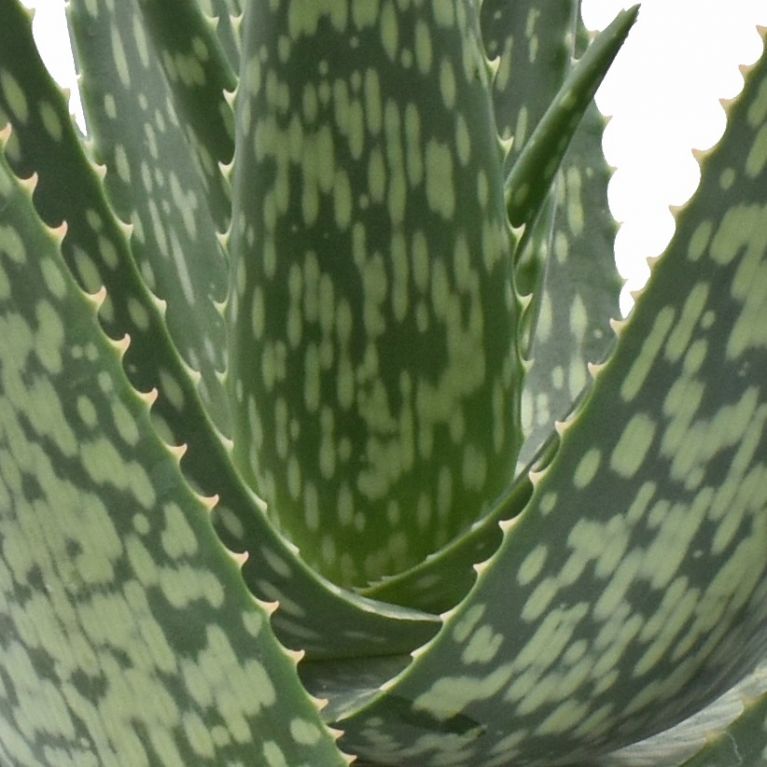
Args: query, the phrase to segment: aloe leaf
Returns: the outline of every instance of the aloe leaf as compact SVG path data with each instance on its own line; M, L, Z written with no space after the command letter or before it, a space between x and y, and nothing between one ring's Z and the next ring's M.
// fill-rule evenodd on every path
M519 226L530 222L547 194L572 137L597 88L635 21L638 11L638 5L628 10L621 11L610 25L596 38L576 64L511 167L506 183L508 191L508 215L512 225Z
M534 346L525 348L532 360L524 378L521 413L525 435L518 460L517 482L497 501L492 510L467 531L418 565L374 584L361 592L374 598L440 613L460 600L474 581L473 565L491 555L500 539L497 522L512 518L523 508L532 490L527 476L532 463L537 472L547 464L556 445L555 441L536 454L551 436L555 418L564 419L587 381L587 362L602 360L613 338L608 321L620 313L617 299L620 282L615 268L613 241L616 227L607 204L607 184L610 174L600 147L604 122L593 102L583 117L563 162L560 177L550 194L550 204L538 215L530 237L525 236L518 246L546 271L542 286L527 285L544 296L533 294L525 315ZM557 30L556 24L567 29L574 22L561 8L547 5L544 15L528 9L521 16L542 35ZM491 3L482 4L482 18L491 35L497 35L501 16ZM523 51L512 67L516 73L530 59L523 46L507 44L512 52ZM496 116L514 95L501 91L496 95ZM543 305L543 325L534 333L534 304ZM504 14L518 14L523 4L502 4ZM527 260L523 258L516 264L517 289ZM578 22L578 40L585 50L585 32ZM532 115L537 92L530 93ZM516 78L512 78L504 85L511 91ZM555 92L557 85L552 76L549 86ZM552 242L557 250L549 258L549 249ZM558 57L543 74L554 70ZM496 86L504 68L502 57ZM499 46L485 44L490 52ZM565 37L560 27L557 36Z
M720 146L703 163L701 188L678 218L677 232L623 331L615 354L596 375L593 388L576 417L565 426L557 454L541 476L526 510L509 525L503 545L481 568L475 586L430 644L418 652L411 665L359 710L342 720L350 749L381 762L426 766L445 763L535 765L566 760L575 764L642 739L685 718L728 689L761 658L767 610L767 403L767 211L763 199L767 170L767 54L749 74Z
M529 476L531 472L540 471L549 463L559 443L555 433L542 447L529 466L525 467L510 486L499 498L491 510L462 534L433 554L410 569L384 579L359 592L368 597L433 613L441 613L456 605L468 592L476 577L474 566L488 558L499 546L502 534L498 524L513 518L525 508L532 494L533 486Z
M136 226L131 246L144 279L155 294L167 302L167 321L175 342L186 362L202 374L201 392L219 428L229 431L226 398L218 374L225 368L225 324L216 303L226 298L228 277L227 260L215 232L227 228L229 217L229 191L217 163L230 161L233 152L231 111L224 98L224 88L234 88L235 81L215 35L195 1L126 0L118 3L71 1L68 17L80 69L83 103L96 157L110 169L104 182L111 202L120 218Z
M563 420L588 380L587 363L599 363L610 349L614 337L609 328L609 321L619 316L618 296L621 282L616 269L613 249L616 226L608 208L607 185L610 174L601 149L604 121L593 103L581 122L563 162L560 177L555 187L556 206L545 273L538 303L530 345L526 352L532 359L524 383L521 406L522 422L526 437L519 455L519 466L529 460L550 433L555 419Z
M572 51L571 36L577 3L573 0L563 2L542 4L530 1L486 0L481 4L481 20L482 38L486 52L497 68L492 84L495 121L498 132L502 139L510 143L507 163L517 156L529 138L533 128L538 124L559 90L568 70Z
M0 157L0 392L0 553L0 710L0 751L3 763L26 767L76 765L154 765L275 763L339 766L347 763L319 718L318 705L300 686L293 657L274 640L266 610L245 590L236 562L219 542L211 527L208 506L187 486L178 469L178 456L155 436L150 420L148 398L132 389L121 368L122 348L103 335L95 315L101 296L89 297L75 286L58 251L63 230L49 230L37 216L30 199L34 181L18 182Z
M730 767L734 765L743 765L747 767L764 767L767 763L767 692L758 699L746 702L744 713L721 733L711 733L709 744L694 757L684 763L683 767Z
M237 404L234 460L274 510L275 519L314 568L340 583L360 585L418 562L482 515L509 482L518 445L517 392L521 369L514 340L516 304L509 272L512 237L505 220L501 148L493 124L488 64L482 51L475 5L451 0L417 8L388 1L327 7L310 4L250 5L245 18L244 67L237 97L237 154L231 251L235 270L231 302L231 386Z
M731 737L730 727L734 731L742 730L749 707L767 694L767 662L763 661L756 669L729 691L701 711L675 726L639 743L613 753L598 761L598 767L680 767L696 757L701 759L717 753L721 745L718 741ZM740 764L760 764L744 759L740 762L732 760L719 763L719 767ZM731 738L730 742L737 746L736 738Z
M563 419L586 382L587 363L602 360L612 342L608 322L619 315L618 296L621 283L615 265L613 246L616 228L608 207L607 186L610 174L601 149L604 121L592 101L578 125L546 204L520 243L515 270L517 290L530 297L522 318L522 346L524 355L530 360L521 401L522 426L526 436L518 460L518 467L522 469L551 432L554 419ZM588 44L588 34L581 21L579 9L575 9L571 22L573 31L568 45L569 53L582 55ZM536 39L552 29L552 19L532 12ZM546 39L546 49L558 50L551 40ZM558 18L560 28L567 23L563 15ZM547 91L554 90L553 82L547 81ZM538 92L535 88L529 99L534 100ZM524 67L524 57L514 65ZM496 101L496 112L503 106ZM525 112L525 126L529 119Z
M14 116L18 129L8 143L13 149L15 171L40 171L35 200L52 224L67 219L68 229L62 247L63 256L85 290L95 293L103 283L109 293L99 311L99 319L113 338L132 337L123 361L134 387L142 391L159 390L159 397L152 411L153 422L167 440L187 447L181 468L200 492L219 499L212 514L218 530L232 550L251 553L243 573L253 593L265 600L278 600L290 608L310 597L315 611L298 621L297 608L282 611L272 619L283 643L319 656L356 655L371 646L390 646L394 651L412 649L435 632L435 618L371 603L341 590L315 575L272 527L263 513L263 503L248 489L231 464L229 450L211 422L189 372L171 342L160 306L143 284L132 259L125 232L107 204L97 171L86 160L68 115L66 101L44 69L33 45L29 15L18 3L0 0L3 22L0 26L0 105ZM47 126L55 123L61 129L51 132ZM9 51L24 54L4 59Z

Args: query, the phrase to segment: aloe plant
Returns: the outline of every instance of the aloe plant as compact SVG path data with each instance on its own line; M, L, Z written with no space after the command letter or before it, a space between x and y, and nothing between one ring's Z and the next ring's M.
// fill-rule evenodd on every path
M588 46L576 4L453 0L284 0L70 0L68 11L89 131L80 135L34 47L29 14L16 0L0 0L0 650L0 761L4 765L312 765L520 766L683 763L689 767L766 763L767 711L763 665L767 614L767 56L749 70L720 145L702 157L702 186L677 216L677 232L627 321L617 320L617 291L599 116L590 100L635 20L637 8L624 12Z

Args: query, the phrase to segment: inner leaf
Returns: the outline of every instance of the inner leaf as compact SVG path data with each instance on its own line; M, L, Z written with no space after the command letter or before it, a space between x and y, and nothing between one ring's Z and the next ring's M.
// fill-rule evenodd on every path
M475 5L449 0L413 7L362 0L325 6L313 4L252 4L246 17L242 75L237 104L237 156L231 248L234 272L230 313L236 461L309 563L338 582L359 585L414 565L468 526L509 483L519 441L517 396L520 368L514 335L517 306L510 275L512 239L504 211L502 152L494 126L489 66L483 52Z

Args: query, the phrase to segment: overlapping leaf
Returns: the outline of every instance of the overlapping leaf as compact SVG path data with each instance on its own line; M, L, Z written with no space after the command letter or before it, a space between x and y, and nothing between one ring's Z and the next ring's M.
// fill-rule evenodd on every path
M35 203L49 223L70 222L65 242L41 225L20 183L0 164L0 310L9 332L0 334L0 491L0 622L2 732L0 758L14 764L194 764L338 765L345 763L269 625L211 528L207 501L195 495L155 430L189 446L182 473L210 497L225 543L251 556L242 573L253 594L282 603L271 622L282 641L311 651L300 672L307 687L332 699L325 717L343 720L347 744L369 765L529 765L584 762L651 734L706 704L763 656L767 609L766 374L767 64L760 65L676 237L612 358L559 438L551 436L532 472L511 485L516 437L482 504L467 495L440 539L435 530L445 472L410 480L427 488L375 517L360 496L350 507L338 483L371 461L397 474L412 447L428 448L428 437L383 412L412 395L423 427L434 375L418 380L466 320L487 357L460 346L460 365L496 366L478 402L431 434L440 451L468 434L498 452L493 418L515 423L518 358L530 350L526 328L519 352L514 348L515 301L508 275L510 243L503 213L503 153L497 143L475 6L458 2L254 3L250 6L238 110L231 316L236 364L228 381L241 427L235 434L239 466L276 507L267 521L263 503L244 485L214 424L227 431L225 393L219 378L227 345L215 303L226 295L228 263L214 235L229 223L229 186L216 164L232 157L231 115L223 97L240 57L238 0L71 0L96 152L110 167L105 186L120 216L136 226L134 238L114 215L32 47L27 21L16 1L0 0L0 115L18 126L7 152L17 172L41 172ZM581 384L582 358L606 347L594 331L612 311L605 297L615 272L602 269L610 225L603 215L585 220L584 207L604 204L604 172L593 115L566 162L558 200L547 191L564 146L630 19L622 15L603 62L578 84L577 109L564 89L541 121L567 61L569 1L547 9L489 0L482 6L486 48L504 52L493 94L499 130L519 137L509 157L512 217L527 224L536 299L521 324L542 329L527 391L537 391L528 460ZM757 761L764 746L764 699L758 699L689 765L723 767L731 756ZM471 585L473 561L490 554L466 600L443 616L443 631L410 658L439 625L433 616L361 599L317 576L307 562L347 583L412 566L368 593L435 611L453 605ZM376 431L398 450L345 434L350 379L353 400L365 393ZM97 314L70 279L58 249L84 287L111 291ZM540 52L552 58L543 84L507 76L540 62ZM123 362L134 386L160 391L153 416L122 373ZM98 319L115 339L129 331L134 342L124 357L102 336ZM478 464L464 455L446 468L465 483ZM271 525L283 525L303 547L303 559ZM599 279L576 284L591 254ZM541 293L541 253L555 254ZM424 563L420 558L463 529L464 534ZM318 387L306 389L306 366L320 370ZM168 321L144 282L169 302ZM394 530L417 542L406 556ZM312 500L322 480L330 489L320 504ZM476 269L491 251L496 271ZM200 392L186 362L203 372ZM331 413L314 405L318 388Z
M273 638L266 611L246 591L234 561L220 544L210 524L208 507L188 488L177 467L178 457L154 435L146 401L131 388L121 368L121 349L105 338L96 321L96 303L76 288L59 253L61 233L47 230L30 202L32 183L18 183L0 156L0 623L3 628L0 638L0 755L4 764L17 766L230 764L249 762L339 766L346 764L296 676L295 662Z
M767 56L751 73L719 149L706 161L700 190L679 218L677 233L643 295L612 359L598 375L588 400L566 428L559 451L497 553L485 564L472 591L406 671L360 711L343 720L350 749L387 763L430 765L449 758L475 765L540 765L566 758L577 762L645 737L686 716L732 685L763 653L757 642L767 623L767 390L767 323L767 235L764 193L767 176ZM678 297L678 285L688 286L683 302Z
M218 373L224 370L226 343L224 322L216 303L226 299L228 278L226 258L215 234L227 228L230 207L227 187L217 163L231 160L233 145L231 112L224 98L224 88L233 89L235 81L212 28L195 1L126 0L119 2L73 0L69 7L69 19L78 60L84 109L96 157L110 169L105 181L109 198L119 217L135 226L131 247L145 281L157 296L168 302L167 319L171 334L185 361L201 373L200 392L220 429L229 431L226 399Z
M236 401L235 460L274 509L275 518L313 566L341 583L360 585L418 562L474 521L511 480L519 444L518 405L520 366L514 337L517 309L508 268L512 238L505 217L501 150L492 119L489 78L473 4L449 2L418 6L388 2L334 5L335 11L307 4L252 4L246 12L243 74L238 91L232 253L235 272L232 300L232 379Z
M19 125L12 143L17 170L34 168L40 171L39 193L34 196L53 223L67 219L69 230L61 249L85 289L95 291L103 283L111 293L99 314L114 339L128 333L133 340L124 360L134 386L145 392L155 387L161 394L153 410L153 423L175 443L187 445L182 467L198 489L217 501L213 514L220 534L233 550L251 554L243 572L252 592L265 600L279 600L285 608L273 620L286 644L320 656L357 655L370 646L414 647L433 633L433 618L373 604L338 589L314 574L267 521L262 502L251 493L231 465L228 450L208 418L189 373L173 347L158 305L142 282L131 256L124 231L105 201L98 176L85 159L73 128L67 121L65 100L44 70L34 50L28 16L14 0L0 0L4 24L0 29L0 54L15 52L21 55L1 60L0 102ZM299 603L309 597L315 609L305 613ZM49 131L52 114L62 130ZM73 186L78 190L77 198L70 193Z

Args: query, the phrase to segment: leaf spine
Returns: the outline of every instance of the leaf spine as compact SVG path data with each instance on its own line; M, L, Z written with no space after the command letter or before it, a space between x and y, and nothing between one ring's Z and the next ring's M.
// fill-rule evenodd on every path
M92 161L90 163L91 168L95 173L102 182L107 174L107 167L105 164Z
M508 519L503 519L498 521L498 526L504 535L510 530L517 525L519 520L519 516L515 516Z
M68 224L66 221L62 221L58 226L52 227L47 227L49 233L54 240L57 246L60 246L64 239L67 233L68 229Z
M507 158L511 152L514 144L514 137L503 138L502 136L498 136L498 140L501 151L501 155L503 160Z
M528 478L532 485L534 489L539 485L545 474L547 470L543 469L538 471L532 470L528 472Z
M501 59L500 54L491 59L486 57L486 66L492 82L494 82L497 76L498 72L500 68Z
M31 198L39 182L39 176L37 172L33 172L28 178L23 179L19 178L18 182L20 186L30 198Z
M97 313L100 309L107 297L107 291L106 287L102 285L100 289L93 293L88 293L84 291L83 292L86 298L92 305Z
M587 369L590 376L595 381L605 366L605 363L597 363L587 362Z
M262 600L255 596L252 596L252 598L257 605L264 611L269 618L278 610L279 606L279 601L268 601Z
M158 389L155 387L146 392L137 392L140 399L144 401L148 408L152 408L158 397Z
M166 445L169 451L175 460L178 465L181 461L188 449L188 445L186 443L182 443L178 445Z
M126 333L122 338L118 339L108 339L110 343L117 351L121 359L122 359L130 346L131 340L130 334Z
M248 560L250 555L248 551L239 552L235 552L227 548L226 550L228 555L232 561L234 561L238 568L239 569L243 569L242 568Z
M608 323L615 336L619 338L622 334L628 322L624 319L610 318Z
M210 514L217 505L220 499L219 495L215 494L208 496L198 494L198 499L205 507ZM244 554L247 560L247 552L244 552Z

